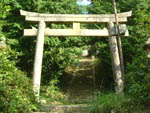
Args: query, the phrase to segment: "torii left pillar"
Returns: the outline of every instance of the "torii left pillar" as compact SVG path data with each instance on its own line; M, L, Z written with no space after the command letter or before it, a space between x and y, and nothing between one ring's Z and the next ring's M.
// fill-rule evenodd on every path
M44 44L44 38L46 25L44 21L40 21L39 24L37 36L37 41L36 45L35 58L34 62L33 75L33 90L35 94L35 95L39 100L40 88L41 77L42 63L43 54Z

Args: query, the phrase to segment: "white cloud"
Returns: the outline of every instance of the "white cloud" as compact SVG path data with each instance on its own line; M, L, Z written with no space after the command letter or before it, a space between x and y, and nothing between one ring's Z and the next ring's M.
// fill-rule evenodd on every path
M91 0L77 0L77 4L80 5L90 5L91 4Z

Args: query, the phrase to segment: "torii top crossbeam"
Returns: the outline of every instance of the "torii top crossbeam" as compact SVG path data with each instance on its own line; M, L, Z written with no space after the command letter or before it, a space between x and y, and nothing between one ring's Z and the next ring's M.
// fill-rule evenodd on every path
M31 21L38 22L42 20L46 22L73 22L88 23L106 23L112 21L110 22L115 22L115 15L113 14L106 14L98 15L100 14L95 15L91 14L86 15L76 14L45 14L30 12L21 10L21 15L26 16L26 20L29 21ZM131 16L132 15L132 11L128 11L130 12L126 12L118 14L118 21L121 22L127 22L127 17Z

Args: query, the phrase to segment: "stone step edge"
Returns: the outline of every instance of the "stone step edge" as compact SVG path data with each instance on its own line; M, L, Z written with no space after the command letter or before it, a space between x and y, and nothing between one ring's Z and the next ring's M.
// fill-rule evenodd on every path
M51 112L31 112L34 113L53 113ZM59 113L57 112L52 112L55 113Z
M34 113L53 113L51 112L31 112ZM59 113L57 112L52 112L55 113Z
M30 112L33 113L59 113L57 112L42 112L38 111L40 112ZM74 112L77 113L82 113L80 112Z
M48 105L44 104L39 106L48 107L57 107L61 108L66 107L71 108L74 107L72 108L83 107L88 107L90 106L86 104L82 104L72 105Z
M40 106L40 110L44 112L49 112L51 108L52 111L55 110L61 109L66 110L72 109L76 108L74 109L78 108L83 109L90 107L89 105L85 104L79 104L75 105L42 105Z

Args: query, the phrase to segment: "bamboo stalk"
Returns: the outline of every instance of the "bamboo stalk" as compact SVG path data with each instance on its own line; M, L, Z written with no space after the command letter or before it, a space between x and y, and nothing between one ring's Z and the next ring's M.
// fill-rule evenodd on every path
M113 1L114 10L115 14L116 26L117 36L118 46L119 52L120 62L122 75L124 75L124 62L122 49L122 45L120 33L119 26L118 18L117 11L116 1L114 0Z

